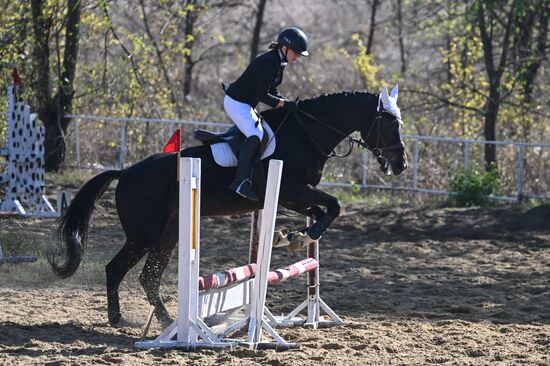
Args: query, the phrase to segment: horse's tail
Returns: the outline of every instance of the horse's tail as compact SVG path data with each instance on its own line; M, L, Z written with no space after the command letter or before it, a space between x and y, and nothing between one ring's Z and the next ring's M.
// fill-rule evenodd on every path
M64 258L62 262L55 256L50 256L48 260L54 272L61 278L67 278L74 274L79 267L85 248L89 221L95 206L95 202L99 199L109 186L112 181L119 178L122 171L112 170L101 173L86 183L79 191L63 215L58 220L58 233L61 240L64 244Z

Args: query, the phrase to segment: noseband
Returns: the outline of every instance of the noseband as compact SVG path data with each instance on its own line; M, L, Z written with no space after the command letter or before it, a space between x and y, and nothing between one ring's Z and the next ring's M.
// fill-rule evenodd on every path
M304 130L306 134L310 139L316 148L319 150L320 154L327 158L336 157L346 157L350 155L355 144L363 148L370 150L377 159L384 158L383 153L386 151L396 149L405 149L406 147L403 141L397 143L389 146L382 147L380 143L385 144L383 136L381 132L382 114L389 112L383 111L379 112L375 118L374 122L371 126L365 140L355 138L332 126L320 120L314 116L296 107L294 110L306 116L327 128L348 139L349 145L349 151L343 155L338 155L334 150L329 154L323 151L323 150L317 141L310 136L301 119L297 113L295 116ZM376 134L377 132L376 146L372 147L368 145L366 141L375 127L377 125Z
M376 146L370 147L365 143L361 146L366 148L370 150L376 158L385 158L383 155L385 151L396 149L404 149L407 147L402 140L395 144L387 146L382 147L380 146L385 145L385 141L381 132L382 117L383 113L389 113L385 111L381 111L376 115L374 122L368 132L366 139L370 136L370 134L375 126L377 131Z

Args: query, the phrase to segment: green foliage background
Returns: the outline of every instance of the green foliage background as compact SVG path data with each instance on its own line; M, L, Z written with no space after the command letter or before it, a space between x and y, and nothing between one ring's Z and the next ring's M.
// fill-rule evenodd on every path
M473 15L480 4L494 10L497 16L504 14L515 4L517 21L512 30L512 38L520 32L529 14L538 14L549 7L549 0L443 2L434 0L402 1L402 33L397 32L396 1L381 2L377 17L372 54L367 54L365 44L369 29L370 3L309 1L268 2L261 34L261 44L266 46L283 26L298 25L309 34L311 56L287 68L281 92L290 99L312 97L322 93L363 88L377 93L384 84L399 83L405 133L479 139L483 137L484 106L489 88L479 31L475 26ZM256 4L255 0L211 1L188 0L184 1L101 1L83 0L77 73L75 83L74 113L82 115L176 119L229 122L222 109L220 81L232 81L243 71L248 62ZM530 60L521 59L517 46L512 50L502 78L501 92L504 97L499 113L497 135L500 140L548 141L550 126L548 57L543 61L535 83L531 103L525 103L525 88L520 75ZM12 67L17 66L24 81L24 96L31 106L35 105L33 57L33 34L30 1L0 0L3 10L0 14L0 90L10 85ZM118 153L120 126L110 123L87 123L81 127L84 155L113 164ZM126 127L128 135L128 160L134 161L157 150L174 126L129 123ZM67 8L64 0L46 0L44 4L52 26L50 30L51 66L58 69L64 45L62 30ZM548 148L541 151L530 151L528 169L547 171ZM442 166L452 168L456 158L439 149L425 156L423 165L448 159ZM497 42L503 30L494 22L494 51L497 56L503 46ZM499 150L499 160L514 162L515 152ZM6 120L3 113L0 117L0 138L5 139ZM482 161L481 151L471 150L472 160ZM193 143L190 131L184 137L189 145ZM0 105L5 105L5 94L0 92ZM72 140L74 131L70 127L67 138ZM501 178L508 173L499 165ZM72 165L71 145L67 165ZM187 81L192 89L186 95L185 88ZM399 40L403 41L403 55L400 50ZM426 181L434 180L427 172ZM192 78L186 74L190 65ZM541 31L535 27L534 37Z

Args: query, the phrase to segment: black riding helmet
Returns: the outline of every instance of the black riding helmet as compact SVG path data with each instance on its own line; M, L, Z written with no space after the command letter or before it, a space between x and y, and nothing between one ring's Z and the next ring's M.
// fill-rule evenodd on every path
M287 46L288 48L306 58L309 54L307 50L308 41L306 35L303 31L298 28L294 27L289 27L282 30L279 34L277 38L277 42L278 44Z

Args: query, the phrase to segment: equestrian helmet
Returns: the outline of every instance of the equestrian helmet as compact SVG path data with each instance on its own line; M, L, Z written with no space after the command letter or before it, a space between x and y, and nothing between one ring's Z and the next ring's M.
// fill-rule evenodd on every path
M306 34L298 28L294 27L289 27L282 30L279 34L277 38L277 43L286 46L293 51L303 56L307 57L309 54L307 50L308 42Z

